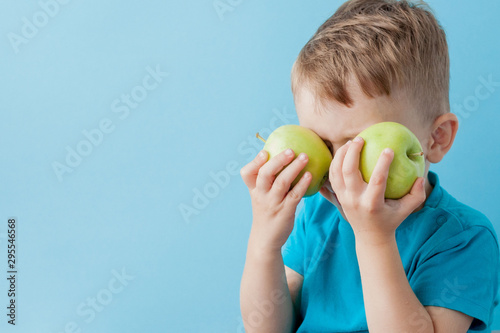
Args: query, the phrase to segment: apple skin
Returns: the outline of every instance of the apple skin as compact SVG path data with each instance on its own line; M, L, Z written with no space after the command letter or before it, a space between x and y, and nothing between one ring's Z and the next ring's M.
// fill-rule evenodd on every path
M408 128L401 124L394 122L382 122L373 125L362 131L358 136L362 137L365 142L361 152L359 168L365 182L369 182L374 169L380 155L385 148L391 148L394 152L394 158L390 166L385 194L385 198L390 199L398 199L409 193L415 181L419 177L423 177L425 170L425 159L423 155L418 155L422 150L419 140Z
M263 148L269 153L269 159L279 154L289 148L293 150L296 158L301 153L306 153L308 157L308 162L293 182L291 188L295 185L306 171L310 172L313 177L304 197L308 197L318 192L324 183L328 176L329 169L332 159L332 154L322 139L313 131L305 127L297 125L284 125L274 130L269 136Z

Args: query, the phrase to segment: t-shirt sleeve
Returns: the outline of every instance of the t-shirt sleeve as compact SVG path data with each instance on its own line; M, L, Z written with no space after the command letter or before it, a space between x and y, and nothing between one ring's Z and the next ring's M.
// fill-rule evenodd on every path
M293 229L289 237L285 243L282 248L282 253L284 264L298 273L304 276L304 266L306 233L305 229L306 213L306 205L305 203L306 199L295 219Z
M426 257L416 270L410 279L410 284L418 298L424 306L435 306L447 308L462 312L474 318L471 329L482 330L491 324L492 320L493 309L497 303L499 259L499 251L496 238L490 230L483 226L474 226L455 235L438 244Z

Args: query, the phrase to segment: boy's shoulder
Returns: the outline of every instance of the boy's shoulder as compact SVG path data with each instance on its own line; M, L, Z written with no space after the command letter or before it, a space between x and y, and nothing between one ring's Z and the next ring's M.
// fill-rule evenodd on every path
M494 228L491 222L485 214L474 208L458 200L444 189L440 184L437 174L429 171L429 180L434 186L434 190L426 201L425 205L429 212L436 217L435 221L440 226L445 224L453 224L457 231L462 231L466 232L472 229L484 229L491 233L495 240L497 241L497 236Z

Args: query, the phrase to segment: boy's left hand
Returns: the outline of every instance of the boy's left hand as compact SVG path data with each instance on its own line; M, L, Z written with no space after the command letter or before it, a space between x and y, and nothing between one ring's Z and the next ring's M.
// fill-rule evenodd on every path
M426 198L424 180L421 176L415 181L410 192L399 200L392 200L384 198L390 165L394 157L394 152L389 149L384 150L379 158L369 183L364 182L359 167L360 152L364 144L362 137L356 137L353 141L349 141L336 152L329 171L329 180L347 219L353 229L355 236L371 243L376 244L387 241L394 237L395 231L405 218L423 203Z

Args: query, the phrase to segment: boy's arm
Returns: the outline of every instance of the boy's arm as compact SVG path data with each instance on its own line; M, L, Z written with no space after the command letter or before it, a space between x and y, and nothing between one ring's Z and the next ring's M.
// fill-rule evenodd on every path
M294 314L298 314L300 310L302 288L304 279L302 275L290 268L285 265L285 271L288 287L293 305L294 305Z
M386 243L372 244L370 240L365 241L361 238L356 239L356 249L361 276L366 315L370 332L417 332L421 333L430 332L441 333L448 332L452 333L467 332L472 322L473 318L460 312L440 307L423 307L411 288L407 279L400 257L395 238Z
M287 284L282 257L280 252L270 253L261 253L252 249L249 242L244 271L241 282L240 297L240 304L244 325L247 332L292 332L294 325L294 315L293 304Z
M280 253L276 254L275 258L253 254L248 251L241 286L240 296L241 302L241 310L245 317L244 321L246 332L292 332L296 325L295 319L300 301L300 294L303 278L300 274L283 265L279 266L283 261ZM273 319L276 323L270 323Z
M307 163L307 156L302 154L294 161L294 154L292 150L281 153L267 162L268 154L264 150L251 162L241 169L242 178L249 189L252 202L253 221L249 239L245 266L241 282L240 295L240 303L243 320L246 332L273 333L290 332L294 329L295 319L292 297L287 282L281 249L293 229L296 207L305 193L311 180L310 172L306 172L297 184L290 190L291 184Z
M330 176L332 187L355 234L356 250L360 272L368 327L371 333L384 332L455 332L466 332L473 319L459 312L445 309L438 316L433 308L427 309L422 305L409 285L400 257L395 236L395 231L405 218L425 201L425 191L423 179L416 180L410 193L399 200L385 200L384 196L389 169L394 153L390 150L384 151L378 161L369 184L364 183L359 170L359 157L364 141L357 137L353 142L349 142L337 151L330 169Z
M471 325L473 318L461 312L445 308L432 306L427 306L426 309L429 314L430 315L434 325L434 332L440 333L443 332L466 332Z

